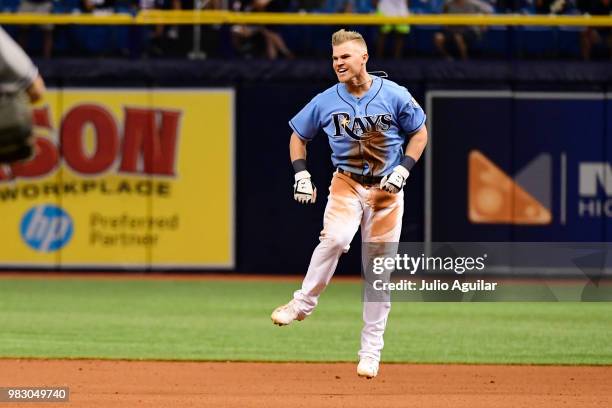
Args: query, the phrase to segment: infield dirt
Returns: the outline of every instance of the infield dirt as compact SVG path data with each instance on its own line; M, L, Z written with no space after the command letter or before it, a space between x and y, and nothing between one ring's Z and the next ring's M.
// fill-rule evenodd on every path
M2 359L0 363L0 386L70 386L70 403L52 403L52 406L100 408L125 407L304 407L442 407L465 408L575 407L588 408L612 406L612 366L528 366L383 364L378 378L371 380L356 377L354 364L197 362L113 361L83 360L30 360ZM36 407L40 404L6 404L1 406Z

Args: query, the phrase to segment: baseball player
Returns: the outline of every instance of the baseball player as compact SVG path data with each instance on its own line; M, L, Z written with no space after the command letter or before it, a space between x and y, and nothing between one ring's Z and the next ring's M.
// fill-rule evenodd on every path
M290 302L274 310L271 316L273 322L280 326L289 324L295 320L301 321L312 313L321 294L330 281L342 253L347 252L351 241L360 226L363 242L399 242L403 211L403 188L413 166L421 156L427 142L426 118L422 109L406 89L393 82L368 73L365 66L369 59L366 43L358 32L340 30L332 35L333 67L339 82L313 98L289 123L293 131L290 140L290 155L295 172L294 197L296 201L307 204L315 202L317 191L307 170L306 147L321 128L327 134L332 151L332 160L336 170L332 178L320 241L313 253L307 273L300 289L295 292ZM364 302L363 315L364 325L362 330L357 375L371 379L377 375L383 342L383 337L391 302L379 302ZM402 145L409 138L405 153Z
M30 59L17 43L0 27L0 163L8 163L29 158L33 154L32 139L32 117L30 104L41 99L45 91L44 82Z

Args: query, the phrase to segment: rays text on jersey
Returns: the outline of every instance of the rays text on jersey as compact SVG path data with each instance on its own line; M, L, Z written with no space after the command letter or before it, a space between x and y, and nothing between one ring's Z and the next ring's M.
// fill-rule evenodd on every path
M346 134L353 139L360 140L363 135L374 132L388 131L392 124L392 115L388 113L364 116L357 116L353 118L346 112L338 112L332 114L332 118L335 128L334 137L341 137Z

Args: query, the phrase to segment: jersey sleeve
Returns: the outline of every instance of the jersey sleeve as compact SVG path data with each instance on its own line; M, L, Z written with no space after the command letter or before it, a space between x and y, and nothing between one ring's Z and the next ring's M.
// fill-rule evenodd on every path
M317 95L289 121L289 125L296 134L303 140L310 141L314 138L321 128L320 112L318 106L318 95Z
M425 123L426 117L425 113L421 107L408 91L404 88L400 98L398 118L400 127L402 131L409 135L419 130Z

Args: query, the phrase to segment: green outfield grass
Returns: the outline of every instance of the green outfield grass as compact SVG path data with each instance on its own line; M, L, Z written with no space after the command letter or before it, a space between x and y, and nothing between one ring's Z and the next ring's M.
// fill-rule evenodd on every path
M360 284L334 281L322 297L318 310L307 320L281 328L272 325L269 316L274 307L288 300L297 283L221 281L71 280L0 279L0 356L6 357L207 360L305 361L356 361L361 323ZM612 303L399 303L394 303L387 330L383 359L388 362L574 364L612 364Z

